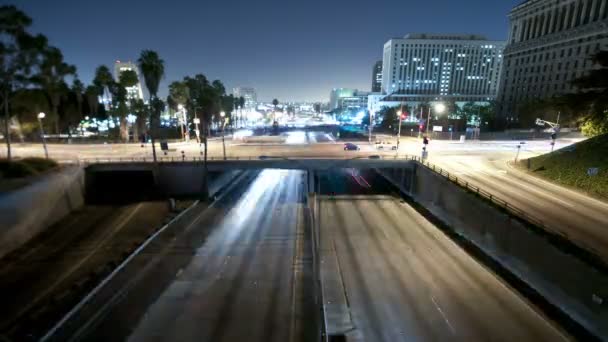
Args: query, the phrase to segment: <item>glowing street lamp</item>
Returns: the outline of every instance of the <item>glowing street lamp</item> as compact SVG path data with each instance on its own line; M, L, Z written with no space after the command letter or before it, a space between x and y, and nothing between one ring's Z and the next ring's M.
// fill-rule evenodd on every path
M427 135L429 131L431 112L431 107L434 107L434 109L437 114L441 114L442 113L446 110L446 106L442 103L438 103L433 106L429 106L427 121L427 126L426 131Z
M49 158L48 153L44 131L42 121L42 119L44 119L46 115L44 112L40 112L37 116L39 123L41 135L42 140L45 154L46 159L48 159Z
M226 115L224 111L222 111L220 112L220 116L222 119L222 131L221 129L222 135L223 154L223 159L226 160L226 153L225 138L224 131L226 120L224 119L225 115Z

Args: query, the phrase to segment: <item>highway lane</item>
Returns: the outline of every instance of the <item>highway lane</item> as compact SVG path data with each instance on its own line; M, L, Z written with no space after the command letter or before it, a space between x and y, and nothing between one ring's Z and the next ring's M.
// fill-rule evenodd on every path
M137 258L127 281L132 284L108 289L112 297L102 302L102 307L89 321L78 325L82 329L75 335L77 340L96 341L118 340L141 341L311 341L316 333L312 302L311 285L304 280L310 278L310 254L306 252L306 240L310 233L305 233L304 212L307 174L301 171L263 170L250 177L251 182L240 181L211 207L203 211L179 233L175 232L158 238L150 250L146 250Z
M555 341L568 340L567 336L539 313L525 300L460 248L412 208L391 195L381 194L380 189L388 192L386 187L364 171L358 175L366 180L364 181L348 170L341 174L320 175L322 195L319 202L321 241L332 240L336 252L355 329L347 334L350 341L517 341ZM373 186L368 188L366 182Z
M443 156L432 161L453 174L493 194L543 221L546 226L567 236L570 240L584 248L590 249L608 262L608 204L542 180L537 179L506 165L506 156L497 153L491 156L468 155L454 156Z

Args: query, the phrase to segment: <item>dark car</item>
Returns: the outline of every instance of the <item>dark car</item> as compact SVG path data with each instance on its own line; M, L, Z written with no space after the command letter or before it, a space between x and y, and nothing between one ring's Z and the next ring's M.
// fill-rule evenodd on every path
M347 151L356 151L360 150L360 147L352 143L345 143L344 146L344 150Z

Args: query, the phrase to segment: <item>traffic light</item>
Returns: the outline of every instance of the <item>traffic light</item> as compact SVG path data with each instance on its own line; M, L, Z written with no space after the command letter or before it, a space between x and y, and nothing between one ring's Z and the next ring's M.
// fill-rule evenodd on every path
M401 120L406 120L409 115L409 113L405 112L404 111L401 115Z
M423 137L423 143L424 145L428 145L429 141L427 137L425 137L427 136Z
M557 133L552 133L551 135L551 139L554 140L556 140L557 135L555 134Z

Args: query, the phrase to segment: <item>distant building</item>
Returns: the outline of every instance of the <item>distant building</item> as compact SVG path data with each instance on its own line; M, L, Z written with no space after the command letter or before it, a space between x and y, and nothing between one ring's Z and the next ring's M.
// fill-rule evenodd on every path
M513 8L509 14L510 30L507 47L504 52L504 66L498 100L499 104L498 113L507 120L516 120L520 104L532 99L546 98L574 91L570 82L595 68L589 57L606 46L608 42L607 26L608 22L608 0L530 0Z
M236 98L243 97L245 101L245 103L244 108L255 108L257 104L257 94L255 89L251 87L236 87L234 88L233 89L233 96L238 97Z
M132 63L131 61L123 62L116 60L114 67L114 77L117 82L119 81L120 73L127 70L132 70L136 72L138 80L138 84L132 87L126 87L127 93L127 99L139 99L143 100L143 93L141 84L142 80L141 75L138 68L136 64Z
M338 107L343 108L368 108L368 97L370 93L361 91L356 91L350 96L345 96L338 99Z
M330 93L330 110L336 109L336 108L340 107L340 99L342 98L346 98L353 97L357 91L356 89L346 88L334 88Z
M372 82L371 91L374 92L381 92L382 82L382 61L379 61L374 64L372 72Z
M385 43L384 48L382 71L382 92L388 95L386 101L420 102L441 101L450 100L455 102L482 101L489 101L495 99L497 95L505 41L491 41L481 36L475 35L458 35L410 34L402 38L392 39Z

